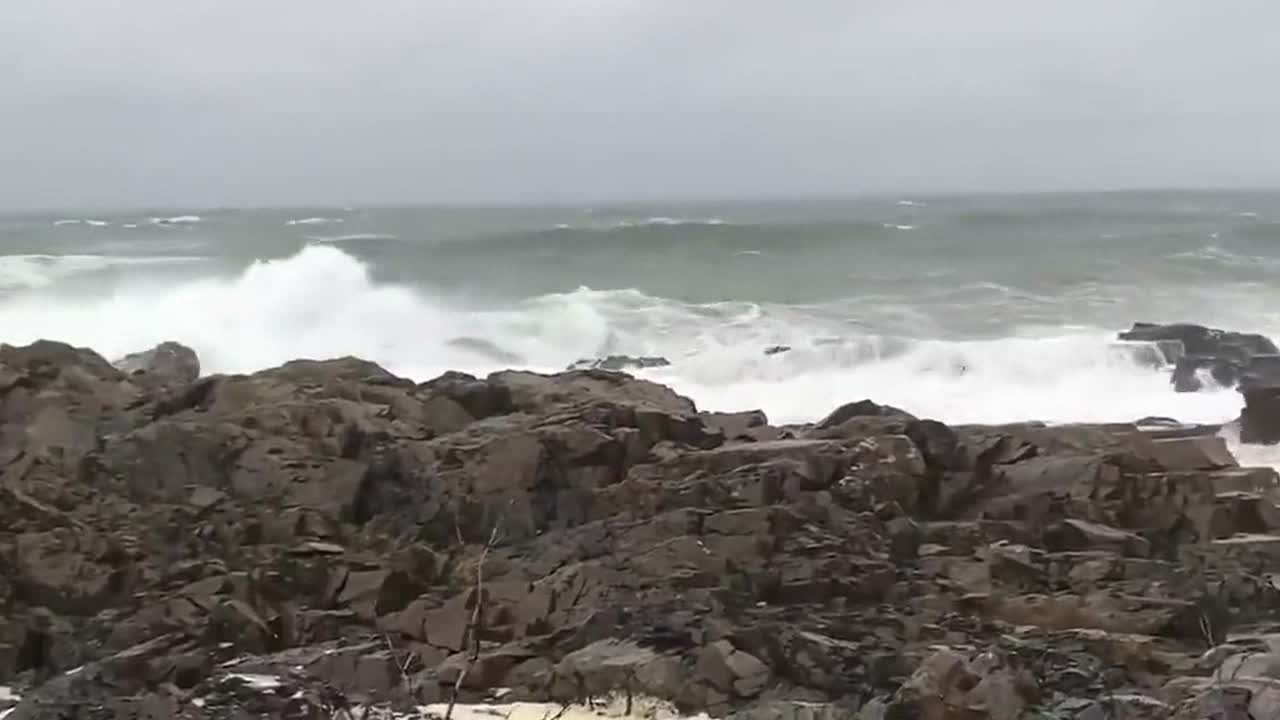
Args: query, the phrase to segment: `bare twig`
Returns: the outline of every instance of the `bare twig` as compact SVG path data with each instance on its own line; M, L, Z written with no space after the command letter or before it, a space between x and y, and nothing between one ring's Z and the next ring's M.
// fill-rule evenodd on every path
M460 672L454 684L444 718L444 720L452 720L452 714L464 682L470 671L479 658L481 647L481 636L483 632L484 612L484 577L483 573L484 563L490 550L496 545L499 539L499 526L495 525L492 530L490 536L477 561L475 585L475 601L471 618L468 624L464 637L470 637L471 647L466 663Z
M570 704L566 702L561 704L558 710L553 715L550 709L547 710L541 720L561 720L570 708Z
M416 697L415 688L409 676L408 671L414 659L414 654L411 652L407 653L403 662L399 660L389 634L384 633L384 639L392 658L400 673L402 680L404 691L411 697Z

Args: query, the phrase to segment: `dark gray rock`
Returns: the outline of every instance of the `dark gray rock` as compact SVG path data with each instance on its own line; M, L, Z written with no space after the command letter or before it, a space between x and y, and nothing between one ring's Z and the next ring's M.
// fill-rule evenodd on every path
M671 365L668 359L658 356L643 356L611 355L603 358L591 359L581 359L568 366L567 370L597 369L601 370L620 371L665 367Z
M133 382L152 388L172 388L188 385L196 381L200 376L201 368L197 354L190 348L174 341L166 341L149 350L128 355L112 363L116 368L130 377Z

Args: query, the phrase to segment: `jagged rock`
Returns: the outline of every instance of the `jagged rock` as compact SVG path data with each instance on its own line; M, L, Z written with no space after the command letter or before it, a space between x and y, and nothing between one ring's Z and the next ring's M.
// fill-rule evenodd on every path
M1230 689L1262 709L1273 703L1269 654L1280 650L1271 630L1280 620L1280 482L1271 468L1237 468L1213 428L1147 424L948 426L867 401L845 405L817 425L773 428L762 413L705 413L669 388L611 371L503 372L481 379L453 372L419 385L356 358L296 362L249 375L213 376L161 387L120 371L89 351L41 343L0 350L0 681L21 697L9 718L103 717L342 717L342 708L371 703L377 711L448 701L457 682L461 701L659 698L691 713L765 720L1016 717L1036 712L1076 716L1104 698L1136 712L1148 706L1123 699L1133 687L1177 713L1227 712Z
M130 378L135 383L157 389L164 388L180 387L194 382L199 378L201 369L198 357L194 350L177 342L166 341L149 350L127 355L113 363L115 367Z
M1178 392L1193 392L1201 389L1203 384L1198 375L1201 371L1207 372L1217 384L1230 388L1240 382L1254 357L1275 355L1280 352L1272 341L1259 334L1232 332L1190 324L1157 325L1148 323L1135 323L1132 329L1119 334L1120 340L1160 343L1179 343L1182 351L1171 354L1175 366L1171 381Z

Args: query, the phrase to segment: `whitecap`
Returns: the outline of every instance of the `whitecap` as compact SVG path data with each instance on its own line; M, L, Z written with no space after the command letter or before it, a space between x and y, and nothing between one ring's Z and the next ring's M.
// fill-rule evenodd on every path
M728 221L720 217L698 218L684 218L661 216L654 216L639 220L622 220L615 224L615 228L652 227L706 226L714 227L727 225Z
M671 385L707 409L730 410L760 407L776 422L813 421L844 401L868 398L951 423L1131 421L1142 416L1171 416L1185 422L1222 422L1237 416L1241 398L1231 389L1182 394L1171 391L1169 371L1116 346L1114 329L1062 327L981 340L921 339L861 331L849 304L800 306L747 302L688 303L631 290L579 290L545 295L495 308L480 308L406 286L375 281L368 265L333 244L312 244L288 258L256 262L235 277L184 278L125 287L90 302L49 289L0 297L0 322L7 342L19 344L50 336L115 357L171 339L195 348L209 373L250 372L301 357L363 356L403 376L425 381L448 369L484 375L518 359L527 370L557 371L579 358L616 354L668 357L673 366L642 371L642 375ZM789 353L766 357L764 347L790 345ZM498 348L502 353L477 352L477 348ZM838 338L838 342L818 343L814 338Z
M0 256L0 290L17 290L41 288L71 276L99 271L115 266L193 263L202 261L207 258L191 256L171 256L127 257L100 255L67 255L25 254Z
M182 216L164 217L156 217L150 218L150 223L158 225L186 225L197 224L203 221L202 217L195 215L180 215Z
M345 219L341 218L319 217L307 217L309 218L293 219L284 223L288 226L297 226L334 224L343 223Z

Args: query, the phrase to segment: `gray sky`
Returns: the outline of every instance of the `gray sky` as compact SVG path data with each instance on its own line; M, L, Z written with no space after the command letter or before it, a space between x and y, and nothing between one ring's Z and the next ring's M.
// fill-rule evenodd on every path
M1280 2L1257 0L481 0L4 0L0 30L0 208L410 202L565 202L663 198L893 192L1082 189L1146 186L1280 186L1280 99L1273 87L1280 65Z

